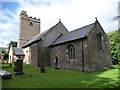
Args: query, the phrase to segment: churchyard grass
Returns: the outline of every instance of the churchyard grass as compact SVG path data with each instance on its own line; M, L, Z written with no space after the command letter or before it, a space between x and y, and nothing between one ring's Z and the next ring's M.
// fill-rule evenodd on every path
M103 71L97 71L89 73L80 72L80 71L71 70L59 69L55 69L51 67L46 67L46 73L40 73L40 68L35 67L30 65L24 65L24 74L22 75L14 75L14 69L9 67L10 68L4 68L4 70L11 72L13 75L12 74L12 79L8 80L3 80L2 83L2 87L5 88L114 88L118 87L118 66L114 66L113 68ZM120 76L119 77L120 79Z

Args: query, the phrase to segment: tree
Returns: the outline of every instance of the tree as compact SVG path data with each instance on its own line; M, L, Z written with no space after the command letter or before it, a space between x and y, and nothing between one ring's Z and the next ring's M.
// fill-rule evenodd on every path
M115 32L115 30L113 33L116 33L117 37L116 35L116 38L118 42L116 43L115 42L113 43L118 45L115 45L119 47L117 47L118 50L115 54L114 50L115 52L114 48L115 46L112 46L112 43L111 44L111 48L113 53L114 51L113 56L113 60L116 56L117 61L118 59L118 64L120 64L120 0L118 3L118 15L113 18L113 20L116 20L114 21L118 20L118 31ZM112 38L112 37L109 32L108 35L110 39L111 40ZM112 34L112 32L110 33ZM115 35L114 34L114 36L115 36ZM112 40L111 43L112 41L113 42Z
M110 40L110 45L112 57L113 61L112 61L114 65L119 63L117 62L120 62L119 56L120 57L119 51L120 53L119 40L119 36L118 32L119 30L115 31L113 31L108 33L108 36Z
M8 44L9 51L10 49L11 45L13 47L17 47L17 42L13 41L9 41L11 42Z

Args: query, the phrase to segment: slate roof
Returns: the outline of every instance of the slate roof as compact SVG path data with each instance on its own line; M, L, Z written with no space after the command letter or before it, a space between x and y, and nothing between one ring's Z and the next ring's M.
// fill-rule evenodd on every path
M14 54L17 55L24 55L23 49L22 48L18 48L14 47L13 50Z
M49 29L45 31L36 35L29 41L24 45L22 46L23 48L37 41L42 39L42 37L51 29Z
M50 46L52 46L64 43L70 41L71 41L82 38L86 37L92 28L95 23L98 22L97 20L93 23L80 28L74 30L68 33L62 35L57 38ZM36 42L42 40L42 37L46 35L51 29L52 31L52 28L53 28L60 23L62 22L60 21L55 25L49 29L41 33L40 33L35 36L29 41L24 45L21 47L23 48L28 46L31 45L31 44Z
M92 28L94 24L93 22L92 24L90 24L81 28L76 29L68 33L62 35L49 46L52 46L64 43L70 41L71 41L82 38L86 37Z
M24 45L21 47L23 48L28 46L35 42L42 40L43 35L44 36L52 29L57 25L62 22L60 20L58 23L49 29L43 32L38 34L35 36L29 41Z

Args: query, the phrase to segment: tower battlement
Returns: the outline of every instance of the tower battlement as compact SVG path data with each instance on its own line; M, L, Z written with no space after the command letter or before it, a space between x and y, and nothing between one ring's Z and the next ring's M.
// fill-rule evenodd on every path
M19 38L18 47L20 47L24 45L26 43L34 36L40 33L40 19L35 17L33 18L32 16L28 16L26 11L24 11L22 10L20 14L20 28L19 32L20 30L19 34Z
M27 18L29 19L27 20L37 22L39 23L40 21L39 17L38 20L35 16L34 18L31 16Z
M20 14L20 19L26 19L30 21L38 22L39 24L40 20L38 17L38 20L35 16L34 19L32 16L28 16L26 11L24 11L22 10Z

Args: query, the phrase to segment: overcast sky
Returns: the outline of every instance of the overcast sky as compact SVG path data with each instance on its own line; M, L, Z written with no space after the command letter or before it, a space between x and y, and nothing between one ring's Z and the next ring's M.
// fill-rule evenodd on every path
M45 31L46 30L54 25L61 19L62 22L66 27L69 31L76 29L94 22L95 21L95 17L97 17L98 20L102 26L105 31L106 32L110 32L114 30L117 30L118 24L117 26L117 21L113 21L112 18L115 16L117 16L118 8L118 1L120 0L2 0L0 3L0 22L0 47L4 47L11 41L18 41L19 35L19 15L22 9L23 10L27 11L28 16L36 17L41 19L41 32Z

